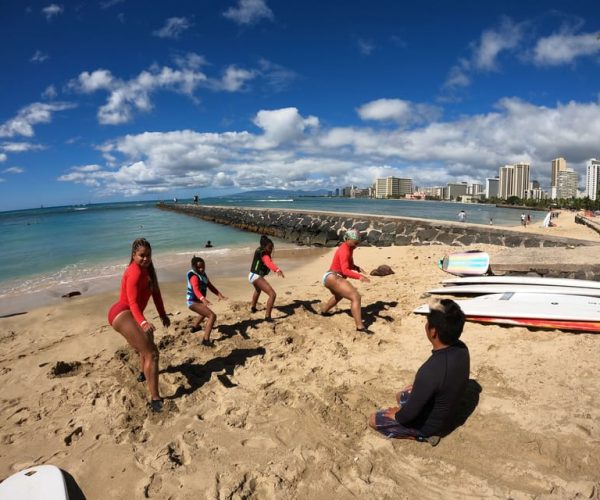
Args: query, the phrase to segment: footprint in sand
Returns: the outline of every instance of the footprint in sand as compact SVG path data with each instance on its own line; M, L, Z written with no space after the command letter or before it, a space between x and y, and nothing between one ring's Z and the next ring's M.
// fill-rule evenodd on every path
M73 442L78 440L83 434L83 428L84 427L80 426L76 428L64 438L65 445L70 447Z
M248 448L255 449L272 449L278 446L277 442L269 438L265 437L261 437L257 436L258 437L253 437L241 441L241 445Z

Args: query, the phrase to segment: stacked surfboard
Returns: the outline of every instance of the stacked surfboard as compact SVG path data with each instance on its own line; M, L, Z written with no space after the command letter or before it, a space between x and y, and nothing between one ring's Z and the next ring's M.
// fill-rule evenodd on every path
M589 332L600 332L600 282L587 280L506 276L476 276L471 277L457 277L443 281L443 286L429 291L430 295L475 296L474 298L458 301L468 320L477 322L525 326L537 328ZM415 313L426 314L429 310L427 304L415 309Z

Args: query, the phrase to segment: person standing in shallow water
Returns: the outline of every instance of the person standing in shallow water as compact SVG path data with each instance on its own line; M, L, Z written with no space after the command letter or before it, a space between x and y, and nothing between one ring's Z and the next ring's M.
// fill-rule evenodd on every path
M279 277L284 278L284 274L278 266L273 262L271 257L274 249L274 245L273 241L263 234L260 239L259 247L255 250L248 279L250 283L254 286L254 291L251 302L251 310L253 313L257 312L257 302L262 291L268 295L266 307L265 318L266 321L272 321L272 309L276 299L276 292L265 278L271 270L276 273Z
M157 412L162 411L163 401L159 393L158 381L159 365L159 353L154 341L155 326L145 318L143 312L151 296L161 319L162 324L167 328L170 324L170 320L165 311L152 258L152 250L149 242L142 237L133 241L130 262L122 277L120 298L110 309L108 313L109 324L124 337L127 341L140 355L141 372L137 380L141 382L146 381L151 395L151 399L149 404L152 411Z
M362 320L361 303L361 296L354 286L346 278L357 279L369 283L370 279L365 275L360 273L364 272L361 268L354 264L353 257L354 249L360 244L360 237L358 231L350 229L344 234L344 242L339 246L334 255L330 268L324 275L322 279L323 285L332 293L332 297L321 307L321 315L328 315L329 311L344 298L351 300L351 312L356 326L356 330L365 333L371 334L372 332L366 328Z

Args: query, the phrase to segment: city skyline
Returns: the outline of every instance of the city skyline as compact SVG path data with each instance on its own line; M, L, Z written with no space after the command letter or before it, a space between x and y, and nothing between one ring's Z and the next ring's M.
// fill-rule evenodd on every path
M188 0L172 4L134 0L104 0L82 3L31 0L27 2L4 2L0 7L0 28L5 37L0 62L5 69L0 84L0 210L93 202L217 195L266 188L315 190L344 185L367 185L375 178L394 176L414 179L414 183L484 182L504 164L529 163L542 186L550 185L549 161L563 155L582 179L589 159L599 157L600 103L597 76L600 59L600 4L590 0L566 4L556 0L537 5L520 2L451 4L432 0L413 5L385 0L374 2L285 2L281 0L231 0L202 4Z

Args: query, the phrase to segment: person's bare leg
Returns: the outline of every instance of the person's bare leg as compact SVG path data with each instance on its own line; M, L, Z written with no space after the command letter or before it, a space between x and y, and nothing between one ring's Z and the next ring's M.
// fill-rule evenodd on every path
M207 318L206 324L204 330L204 336L202 340L209 341L211 332L217 317L215 313L204 303L199 302L192 304L189 308L201 316L198 316L202 319ZM199 326L200 321L198 321Z
M145 376L151 396L151 400L160 400L158 381L158 374L159 352L153 340L153 336L145 334L141 328L134 319L130 311L124 311L117 316L113 322L113 328L122 335L123 335L132 348L136 350L140 355L142 362L142 370Z
M253 284L255 290L254 290L252 298L251 306L251 310L254 312L256 311L257 303L261 292L260 288L256 286L256 280Z
M361 302L361 296L351 283L345 279L330 275L327 277L326 284L327 288L337 297L337 296L349 299L351 302L351 312L357 329L361 329L365 327L362 321ZM331 298L328 303L328 305L331 301Z
M257 279L254 283L255 288L258 288L260 294L261 291L267 294L269 298L268 298L266 306L265 318L270 319L271 317L272 309L276 299L276 293L269 283L267 282L265 278L262 277Z

